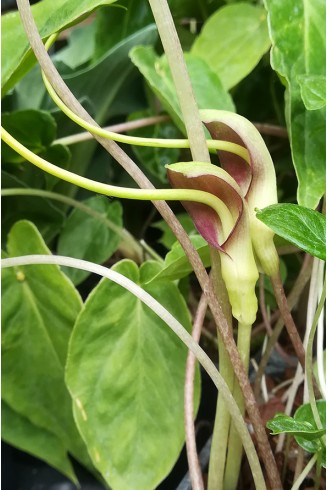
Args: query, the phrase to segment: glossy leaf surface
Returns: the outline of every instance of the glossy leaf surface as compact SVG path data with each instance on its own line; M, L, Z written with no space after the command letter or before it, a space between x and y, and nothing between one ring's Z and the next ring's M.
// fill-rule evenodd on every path
M326 221L325 216L318 212L295 204L277 204L257 211L257 217L279 235L308 253L323 260L326 258Z
M173 466L182 446L184 438L183 417L183 394L184 374L187 351L182 343L158 317L127 290L107 280L102 280L89 297L75 327L70 346L66 377L68 386L74 400L74 414L80 431L89 448L93 462L111 487L120 490L131 488L135 490L152 490L163 479ZM149 293L157 299L190 330L190 323L188 310L176 286L168 281L152 281ZM159 264L145 263L139 270L134 262L126 260L115 265L115 270L142 285L158 272ZM196 386L197 400L200 391Z

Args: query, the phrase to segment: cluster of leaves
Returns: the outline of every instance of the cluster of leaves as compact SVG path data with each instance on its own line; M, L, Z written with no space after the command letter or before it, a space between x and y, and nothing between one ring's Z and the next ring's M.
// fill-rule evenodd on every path
M183 390L186 350L155 316L127 291L103 279L82 303L80 293L86 293L88 272L69 269L62 272L55 266L29 266L3 272L3 438L10 443L43 459L76 482L76 477L67 453L101 476L112 488L154 488L168 473L176 461L184 441L183 420ZM299 183L298 204L261 211L257 215L288 241L324 260L324 217L314 210L324 191L324 94L322 90L324 42L321 37L324 3L318 0L306 11L303 2L267 0L264 7L251 2L170 0L169 4L175 19L199 108L236 111L257 122L284 123L283 88L269 62L268 49L273 42L272 66L286 87L286 122L292 145L292 156ZM2 182L5 190L16 188L16 194L6 197L2 226L3 245L8 256L57 253L100 263L128 257L114 265L114 269L131 278L158 299L189 331L191 327L184 279L191 273L191 267L182 250L163 222L153 223L151 205L130 205L90 195L32 168L4 144ZM175 138L183 135L185 130L166 57L161 52L156 29L147 0L124 0L115 8L115 1L44 0L32 8L42 38L71 27L93 13L91 21L70 31L66 44L57 43L53 58L65 82L101 126L165 112L170 116L169 122L131 131L136 136ZM3 53L2 60L3 126L29 149L62 167L100 181L132 186L132 182L111 158L90 141L71 144L63 138L79 133L79 129L60 112L47 95L17 13L10 13L2 17ZM164 165L185 157L177 151L135 147L132 156L158 186L168 185ZM280 143L276 149L272 146L280 185L279 192L285 201L296 201L288 182L293 171L288 143ZM127 251L124 224L138 239L146 236L165 256L164 261L144 261L142 252ZM208 245L194 230L189 219L182 213L181 220L206 266L210 265ZM19 190L31 192L41 190L77 199L90 210L72 209L68 203L37 195L19 195ZM200 397L199 380L197 376L195 395L196 408ZM155 227L161 231L160 248L155 241ZM154 227L144 228L144 221L149 221Z

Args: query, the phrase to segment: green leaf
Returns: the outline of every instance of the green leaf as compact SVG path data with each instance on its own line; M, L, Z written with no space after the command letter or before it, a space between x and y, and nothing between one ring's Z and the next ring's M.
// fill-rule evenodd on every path
M43 236L44 240L48 243L57 235L62 226L64 219L64 214L53 201L39 197L21 196L18 198L14 196L2 198L4 203L2 217L2 238L4 244L11 227L19 220L25 219L33 222ZM41 184L38 180L38 174L32 166L24 166L18 168L11 166L11 170L16 170L14 175L4 171L1 174L3 188L12 188L43 187L44 181L44 175L41 176Z
M233 87L250 73L270 47L270 42L266 20L266 13L263 8L250 5L246 3L235 3L237 4L224 6L214 13L205 23L200 34L196 39L192 47L191 53L205 61L211 69L220 79L226 91ZM206 108L214 108L210 106Z
M78 209L74 209L66 221L59 238L57 252L58 254L91 261L100 264L106 261L116 250L121 238L102 221L85 213ZM105 220L110 221L120 229L122 229L122 207L119 201L112 202L107 198L103 196L96 196L84 201L87 206L101 214ZM66 274L76 286L91 274L87 271L64 267L62 267Z
M296 411L294 415L295 420L299 423L305 422L311 425L311 427L321 432L321 436L326 433L326 400L317 400L316 404L320 419L323 429L318 429L315 421L310 403L305 404L300 406ZM323 446L322 440L317 438L315 439L310 439L303 434L296 434L295 438L297 442L302 448L311 453L314 453L318 451L322 450ZM325 461L322 462L325 464Z
M142 164L146 172L156 177L161 183L167 183L167 173L165 165L173 161L177 161L180 153L180 149L172 149L151 147L133 146L133 151ZM175 139L182 136L175 126L170 121L153 125L150 127L144 127L129 131L129 134L139 137L145 137L169 139ZM132 121L146 117L150 117L152 114L150 110L132 113L127 120Z
M15 85L20 78L32 67L35 62L35 58L30 47L18 12L11 12L2 16L1 20L2 38L2 76L1 80L2 92L2 96ZM43 40L48 38L52 34L60 31L70 26L79 22L100 6L112 4L115 0L43 0L32 7L33 15L41 37Z
M90 454L95 465L110 486L116 489L153 490L172 468L181 450L184 438L183 417L183 391L185 364L187 352L184 346L160 318L123 287L103 279L90 295L75 326L70 345L66 379L74 401L74 415L80 431L90 450ZM150 287L143 287L158 300L190 331L190 320L187 308L176 286L168 281L153 281ZM116 271L143 285L143 277L147 280L159 269L152 263L143 265L140 270L132 261L125 260L114 266ZM196 397L198 401L199 387L197 382Z
M268 12L270 34L273 46L271 54L271 65L287 82L286 105L286 120L291 143L293 161L295 167L299 185L298 190L298 203L307 207L315 208L325 191L325 111L320 102L318 107L318 97L314 99L319 79L319 100L322 92L320 79L325 76L325 0L316 0L304 2L300 0L264 0ZM311 85L306 86L309 80Z
M325 429L317 429L311 425L308 421L299 421L291 417L284 414L279 413L274 416L275 417L266 423L267 427L272 431L270 435L276 435L282 433L287 433L291 434L295 436L300 436L304 439L308 441L313 441L319 438L326 433Z
M14 111L16 112L2 114L2 125L8 132L22 144L35 153L39 154L49 146L50 146L56 136L57 130L57 126L55 120L48 112L30 109L28 110ZM7 145L3 143L2 146L2 157L4 162L20 163L26 160Z
M326 76L321 76L299 75L297 79L301 89L301 96L305 106L309 110L314 110L322 108L326 105Z
M170 252L166 255L163 268L156 277L157 281L158 279L175 280L180 279L190 274L193 270L179 242L175 242ZM205 267L210 266L210 258L208 244L198 233L190 236L191 241L198 253Z
M131 50L130 55L131 59L143 75L150 86L181 131L185 132L178 100L167 60L165 56L157 57L153 48L141 46L137 46ZM185 59L199 109L213 108L234 111L234 106L231 97L224 89L220 80L217 76L204 61L191 54L185 54Z
M52 433L45 429L36 426L25 417L12 410L6 402L2 401L1 410L1 421L2 439L8 443L23 451L28 453L44 461L57 470L65 475L75 483L78 484L77 479L70 461L67 455L65 447L59 439Z
M318 212L295 204L277 204L257 211L256 216L276 233L298 247L310 254L325 261L326 255L325 247L326 245L326 221L325 216Z
M64 447L83 463L89 463L84 443L78 433L73 419L71 399L64 382L64 371L69 339L74 323L82 305L79 295L67 277L55 265L31 265L17 268L4 269L2 281L2 397L11 408L37 426L50 431L59 439ZM34 224L22 220L14 225L9 235L7 248L10 257L32 254L50 254Z
M158 242L168 249L170 249L176 241L176 237L171 229L168 225L163 219L152 224L152 227L158 229L164 233L158 241ZM188 234L196 233L195 227L193 222L190 216L186 213L176 214L176 217L182 225L185 230Z
M59 61L63 63L72 70L75 70L90 61L93 55L95 47L95 34L96 26L94 21L91 24L76 28L69 35L67 42L67 46L60 50L53 56L53 60L58 63ZM110 10L111 15L115 9L99 9L100 12L104 11L106 12ZM80 49L82 45L84 49Z
M118 8L110 9L100 9L96 15L96 29L95 46L94 59L98 59L117 44L123 41L129 35L133 34L147 26L154 23L154 19L149 5L148 0L120 0Z

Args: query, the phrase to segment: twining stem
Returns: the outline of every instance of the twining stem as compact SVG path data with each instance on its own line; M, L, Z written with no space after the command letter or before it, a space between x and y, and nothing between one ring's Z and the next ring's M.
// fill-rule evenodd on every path
M190 79L188 73L180 42L175 27L169 6L166 0L149 0L149 1L168 62L171 72L182 114L182 118L186 128L187 136L190 142L193 161L210 162L210 158L206 144L204 130L200 118Z
M305 479L315 464L318 456L317 454L314 454L299 476L294 483L291 489L292 490L298 490Z
M248 412L258 443L258 448L266 470L271 487L277 490L282 489L280 477L274 456L270 446L266 432L262 422L255 398L246 373L243 367L234 341L229 333L229 327L220 307L206 271L199 256L195 250L187 234L168 205L164 202L155 202L154 205L158 210L181 244L193 268L200 285L206 296L215 321L231 359L233 367L245 397ZM17 5L25 32L35 55L42 69L60 97L67 105L72 110L92 124L96 123L74 96L62 79L45 49L34 20L28 0L17 0ZM126 153L113 141L96 136L94 137L130 175L141 188L154 188L151 183L140 169Z
M237 487L238 481L240 474L240 470L243 452L243 445L238 433L233 423L231 423L228 442L228 449L224 480L224 490L235 490ZM252 325L240 324L239 322L238 329L238 334L237 345L242 361L247 372L249 367L250 347ZM235 380L233 394L234 398L243 415L245 412L245 404L243 396L238 383Z
M131 234L125 229L120 227L108 219L101 213L81 202L61 194L45 190L25 188L12 188L8 189L2 189L0 194L4 197L21 195L19 196L28 196L41 197L46 199L50 199L58 201L75 208L96 219L103 224L120 237L121 243L120 241L119 249L125 257L129 257L140 263L142 262L144 253L142 244L139 244Z
M29 150L9 134L5 129L1 128L1 138L13 149L28 161L44 171L56 177L65 181L97 193L113 197L140 200L174 200L200 202L213 208L221 220L224 236L229 236L234 225L234 221L230 211L223 201L212 194L200 190L178 189L138 189L115 186L98 182L78 175L52 164Z
M303 344L291 314L289 308L282 283L279 270L277 273L270 278L273 287L276 300L288 333L293 346L300 363L304 370L305 366L305 353Z
M198 457L194 421L194 383L196 362L196 358L190 350L187 357L184 391L184 417L186 440L186 448L190 478L192 487L193 490L204 490L204 485ZM199 341L207 308L207 300L203 293L201 297L196 313L193 324L192 333L192 338L198 343Z
M215 419L212 437L212 443L210 457L208 477L208 490L222 490L227 450L229 432L231 417L223 396L219 391L217 402ZM232 319L231 308L226 287L222 277L221 270L220 256L216 250L210 247L211 261L211 279L222 309L229 324L229 329L232 337ZM219 370L229 389L233 392L234 380L234 372L232 364L221 337L218 331Z
M252 440L244 423L238 408L229 390L214 364L200 346L193 339L183 326L158 302L148 293L131 280L115 271L99 265L82 260L69 257L46 255L28 255L26 256L4 259L0 262L2 267L21 266L31 264L54 264L69 267L79 268L103 276L125 288L137 297L161 318L193 353L209 375L218 389L224 394L226 402L237 427L239 427L240 432L253 474L255 485L257 490L265 490L266 488L262 472L256 452Z

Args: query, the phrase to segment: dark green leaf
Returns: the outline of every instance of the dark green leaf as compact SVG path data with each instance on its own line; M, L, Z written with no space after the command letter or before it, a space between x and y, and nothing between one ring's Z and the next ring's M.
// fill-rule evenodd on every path
M55 265L32 265L5 269L2 277L2 396L6 403L20 415L29 419L34 425L52 432L61 442L63 446L82 462L88 464L89 460L84 443L78 433L73 419L71 399L64 382L64 372L69 338L76 318L82 305L79 295L67 277ZM10 257L32 254L50 254L34 224L24 221L20 221L14 225L9 235L7 248Z
M258 211L256 216L276 233L308 253L325 261L326 255L325 249L326 239L326 221L324 216L319 212L294 204L276 204Z
M204 60L215 74L220 78L225 89L229 89L234 86L250 73L270 46L270 42L266 20L266 13L264 9L260 7L256 7L245 3L237 3L233 5L228 5L221 8L210 17L205 23L200 34L193 45L191 52L196 56ZM209 106L205 108L213 108L215 107Z
M291 144L293 160L299 182L298 195L298 203L312 209L316 207L325 190L325 108L314 109L322 106L318 99L314 100L314 93L317 89L313 80L319 80L325 76L325 0L313 0L307 3L300 0L264 0L268 11L270 34L273 46L271 60L272 66L287 83L286 106L286 118ZM319 88L319 99L322 92ZM310 79L310 86L306 86Z
M133 150L146 172L151 174L157 178L161 183L167 183L167 173L165 165L178 160L180 150L176 149L172 149L149 147L133 146ZM131 135L139 137L146 137L170 139L175 139L182 136L175 126L170 122L164 122L150 127L144 127L129 131ZM151 111L143 111L134 113L129 116L129 121L151 116Z
M267 422L267 427L272 431L271 435L276 435L282 433L287 433L291 434L295 436L300 436L307 441L313 441L318 439L325 434L325 429L319 430L314 427L307 421L298 421L291 417L284 414L276 414L274 418Z
M75 326L71 342L67 370L67 383L74 400L74 412L79 429L88 445L93 462L111 487L117 490L153 490L167 474L174 464L181 450L184 438L183 417L183 392L185 365L187 351L184 346L160 318L128 291L107 280L102 280L89 297ZM170 281L154 281L144 288L158 300L190 331L190 322L188 310L176 286ZM149 279L158 269L158 265L145 263L139 271L135 263L125 260L115 266L115 270L142 285L143 278ZM196 399L199 395L199 386L197 382Z
M32 52L21 22L20 16L18 12L11 12L2 16L1 20L2 32L2 73L1 84L3 91L3 95L32 67L35 62L35 58ZM42 39L46 39L52 34L60 31L67 27L79 22L100 6L112 4L115 0L43 0L32 7L32 12Z
M78 209L74 209L66 221L59 238L57 251L59 255L65 255L98 263L102 263L110 257L116 250L121 238L102 221L83 212ZM108 198L101 196L95 196L84 202L87 206L101 214L105 220L107 220L120 229L122 228L122 208L120 202L116 201L112 202ZM78 284L91 274L86 271L66 267L62 268L74 284Z
M16 111L9 114L2 114L2 125L8 132L22 144L35 153L39 154L49 146L56 137L57 128L55 120L47 111L29 110ZM5 144L2 144L2 157L4 162L20 163L26 160Z
M131 50L130 55L133 62L138 68L143 75L150 86L181 131L185 131L182 121L182 117L179 104L168 63L165 56L157 57L153 48L139 46ZM204 61L191 54L185 54L185 59L199 109L222 109L234 111L234 106L231 97L223 87L219 78Z
M8 443L23 451L28 453L44 461L57 470L65 475L77 484L77 479L66 451L65 447L60 440L51 432L35 425L27 418L14 411L6 402L2 401L1 412L1 417L2 439Z
M156 228L162 231L164 233L158 241L160 243L168 249L170 249L176 241L176 238L172 230L164 220L161 220L152 224L152 227ZM188 234L196 233L195 227L193 222L190 216L186 213L176 214L176 217L182 225L185 230Z

